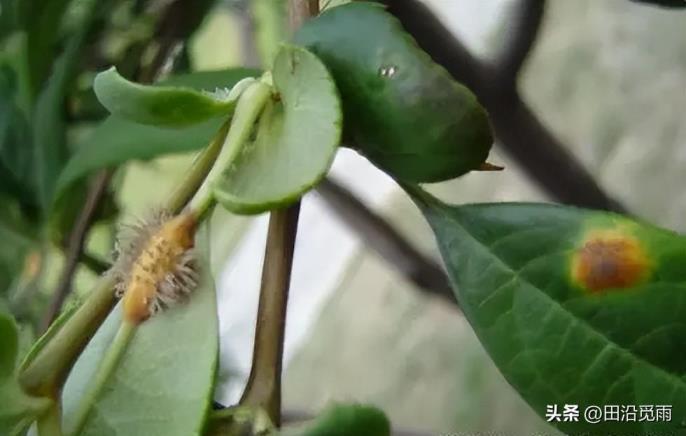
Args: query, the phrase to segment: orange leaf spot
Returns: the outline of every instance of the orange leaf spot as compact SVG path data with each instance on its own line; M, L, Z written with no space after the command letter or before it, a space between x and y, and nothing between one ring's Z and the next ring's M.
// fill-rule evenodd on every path
M638 284L647 277L650 263L639 241L631 235L615 230L594 231L586 237L583 246L575 252L572 262L572 279L584 288L592 292L599 292L611 289L629 288Z

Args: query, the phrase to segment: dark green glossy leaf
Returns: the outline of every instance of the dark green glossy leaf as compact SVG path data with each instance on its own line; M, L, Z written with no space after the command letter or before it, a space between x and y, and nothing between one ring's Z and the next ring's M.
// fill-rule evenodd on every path
M46 211L51 205L57 179L69 156L66 137L66 127L64 103L68 89L72 84L77 74L83 48L86 42L87 34L95 19L96 15L107 8L111 1L100 1L88 0L78 32L71 36L67 42L66 48L55 63L52 69L52 74L38 96L33 113L33 171L35 178L35 185L41 205ZM49 3L60 3L60 0Z
M15 366L17 359L18 342L16 325L9 315L0 312L0 434L8 436L21 435L28 427L50 404L50 400L29 397L22 391L16 378Z
M432 61L429 57L402 28L398 20L377 4L365 2L352 2L325 11L318 17L307 22L296 34L295 41L308 47L322 59L331 72L340 91L344 109L346 133L351 137L355 146L373 162L396 178L418 182L433 182L454 178L476 168L485 161L493 141L486 112L468 89L453 80L446 70Z
M0 240L2 243L0 246L0 297L4 296L10 298L8 292L11 284L16 282L23 270L26 252L33 246L37 245L37 236L30 222L27 222L26 217L22 214L17 202L13 199L0 195L0 230Z
M5 37L15 29L18 23L16 9L16 0L0 0L0 39Z
M202 230L197 237L201 283L192 295L189 302L180 304L151 318L140 326L93 408L82 435L110 435L183 436L200 434L211 402L218 351L218 329L214 286L207 260L209 243L206 232ZM66 383L63 394L64 424L67 429L73 428L74 411L107 347L118 329L122 317L119 304L98 331L76 363Z
M236 99L228 99L229 89L218 89L213 94L196 90L189 87L167 86L149 86L137 84L129 81L120 76L114 67L97 75L94 81L94 90L100 102L114 115L120 118L142 124L171 127L181 127L199 123L215 117L223 115L230 116L235 107Z
M481 204L456 207L443 204L417 188L408 188L434 230L461 307L487 351L508 380L540 415L545 415L547 405L556 405L561 413L564 404L578 404L582 414L578 422L555 422L562 430L572 433L589 432L593 434L684 434L686 415L686 353L683 346L686 330L686 239L672 232L634 221L620 215L544 204ZM672 409L671 422L601 422L593 425L584 421L583 414L587 406L608 406L669 405Z
M19 200L28 207L37 206L37 199L33 187L31 135L29 123L24 114L17 106L15 101L17 80L13 70L7 65L2 64L0 68L0 192L4 192Z
M165 128L138 124L114 117L110 117L95 129L78 149L66 166L60 177L57 188L58 198L62 196L66 189L97 169L115 166L132 159L149 159L164 154L194 150L206 146L223 122L225 117L218 117L202 123L182 129ZM248 69L233 69L222 71L193 73L174 77L161 83L182 86L189 86L195 89L213 90L218 87L231 87L241 79L257 75L259 71Z
M340 141L341 129L341 116L339 100L333 80L324 66L313 54L302 48L291 46L282 46L275 59L273 71L274 86L279 96L279 101L268 103L259 120L254 140L244 144L242 149L215 188L215 195L218 201L231 211L238 213L258 213L293 202L324 177L331 164Z
M59 39L57 35L64 14L72 0L52 0L48 1L26 0L18 0L18 3L25 3L22 10L16 12L26 30L27 40L26 54L28 66L28 70L33 88L37 91L49 75L51 65L55 58L55 52Z
M286 427L277 434L283 436L390 436L391 432L390 424L383 412L375 407L357 404L345 405L332 405L324 411L313 421L291 428Z

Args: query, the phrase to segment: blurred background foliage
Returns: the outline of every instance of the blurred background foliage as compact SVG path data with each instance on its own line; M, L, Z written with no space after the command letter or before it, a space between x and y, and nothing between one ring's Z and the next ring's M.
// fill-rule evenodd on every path
M267 34L285 18L272 8L274 1L93 0L0 0L0 310L10 311L19 322L25 346L40 332L66 276L64 266L75 265L68 301L84 294L108 262L117 222L146 214L152 205L160 203L192 161L192 153L168 155L99 172L71 188L67 199L57 202L51 197L62 167L105 114L89 88L95 73L113 64L127 77L142 82L155 82L170 73L257 65L269 47ZM294 414L315 412L332 400L368 401L384 409L396 426L425 432L454 431L500 431L509 434L555 433L526 406L497 371L455 306L424 292L358 233L329 211L320 194L307 195L299 239L287 341L284 406ZM520 92L542 122L596 178L601 187L628 207L633 214L669 228L684 230L685 193L677 188L684 184L686 128L681 120L686 112L686 14L620 0L549 1L539 37L520 78ZM253 236L265 228L265 218L248 219L217 210L212 217L212 266L219 283L222 351L217 400L226 403L235 396L249 361L260 258L264 240ZM337 160L332 175L407 238L428 259L439 262L432 235L415 207L379 172L347 150ZM426 0L431 9L452 32L479 56L491 56L508 36L508 25L520 6L517 0ZM430 189L451 202L553 200L505 148L497 147L490 160L506 166L504 173L474 174ZM87 219L87 232L74 232L91 197L99 198ZM85 237L79 258L71 263L68 249ZM339 241L341 247L308 241L313 239ZM311 265L298 274L298 262ZM321 271L333 271L324 281Z

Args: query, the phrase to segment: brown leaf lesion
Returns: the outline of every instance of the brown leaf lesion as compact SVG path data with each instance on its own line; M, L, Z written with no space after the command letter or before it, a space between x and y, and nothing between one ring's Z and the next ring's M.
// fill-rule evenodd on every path
M584 237L581 245L574 253L571 264L571 274L572 280L583 288L591 292L601 292L613 289L624 289L633 287L643 282L648 278L651 268L651 263L647 254L640 241L634 236L622 230L612 229L604 229L591 232Z

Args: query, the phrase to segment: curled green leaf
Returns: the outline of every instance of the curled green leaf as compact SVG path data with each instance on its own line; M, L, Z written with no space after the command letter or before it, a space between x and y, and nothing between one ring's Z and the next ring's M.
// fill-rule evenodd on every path
M182 127L200 123L221 115L230 115L235 107L236 99L231 97L229 89L225 88L217 88L213 92L199 91L188 87L166 86L147 86L131 82L123 78L114 67L98 74L94 81L94 90L99 100L112 114L124 119L143 124L168 127Z
M324 177L330 167L339 144L341 133L341 111L336 86L326 68L316 56L301 47L283 45L277 54L272 72L275 94L262 111L254 132L254 138L244 143L216 185L214 191L216 199L229 210L237 213L252 214L287 205L296 200Z
M183 128L173 128L140 124L114 116L111 116L96 127L79 146L59 176L56 189L56 198L60 202L73 186L92 172L105 167L113 167L133 159L150 159L164 154L186 152L199 149L207 145L225 121L226 116L218 116L201 123ZM258 75L259 71L252 69L237 68L217 71L199 72L170 77L161 84L190 87L199 91L213 89L222 86L237 88L243 80Z

